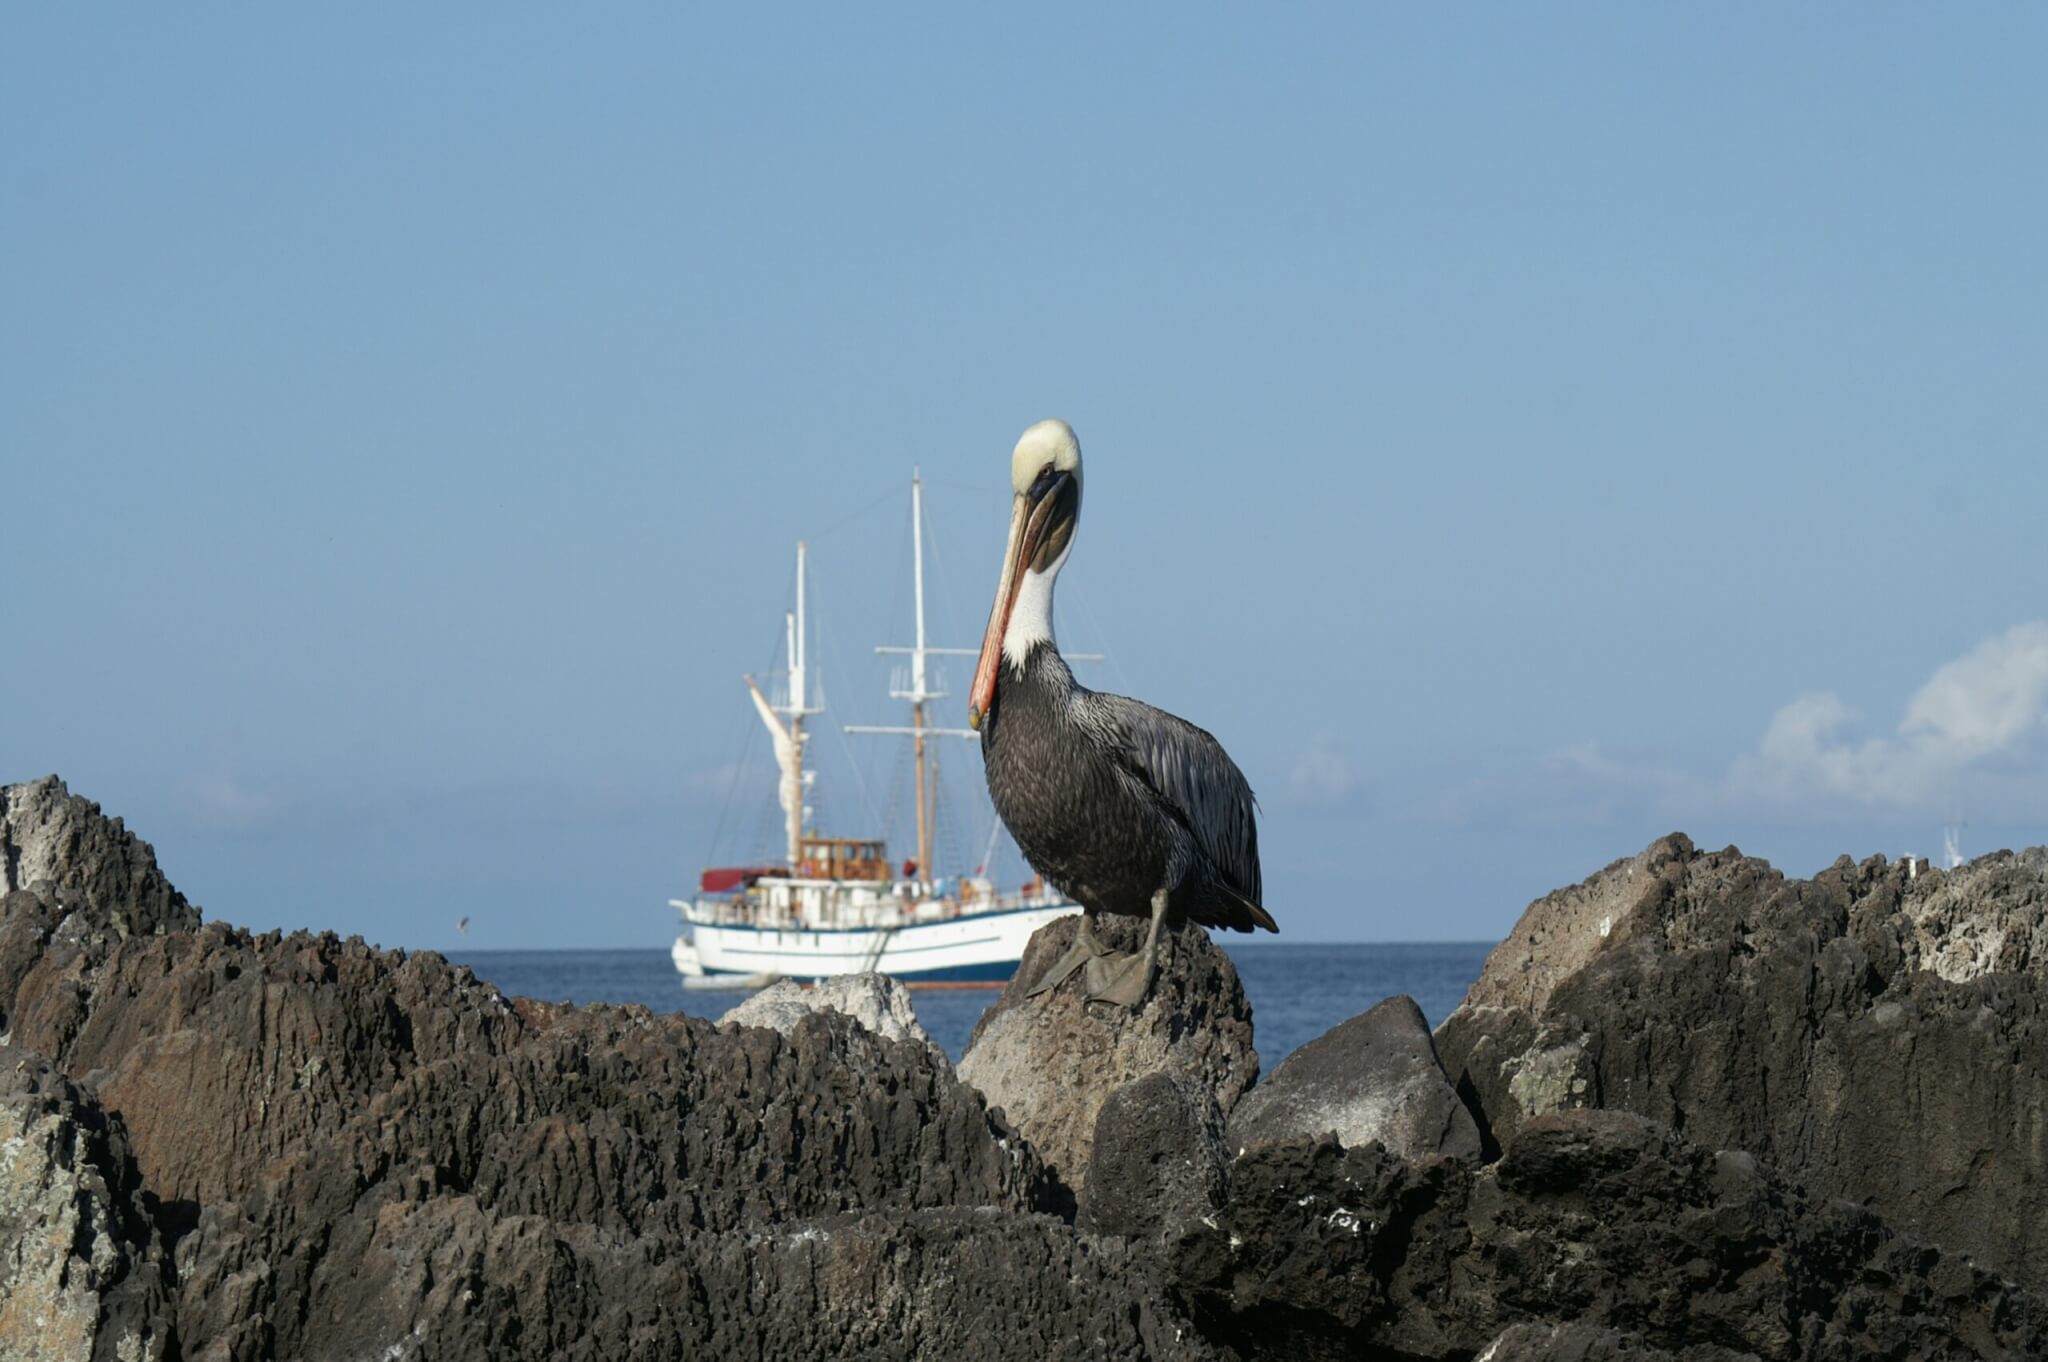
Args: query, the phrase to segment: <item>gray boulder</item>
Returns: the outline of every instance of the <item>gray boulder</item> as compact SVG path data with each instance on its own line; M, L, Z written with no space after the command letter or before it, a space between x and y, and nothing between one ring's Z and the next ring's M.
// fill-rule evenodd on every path
M771 1029L786 1034L809 1012L824 1010L841 1012L880 1036L930 1045L932 1041L916 1017L908 990L898 979L871 972L828 979L806 988L786 979L758 992L724 1013L719 1022Z
M1375 1141L1406 1157L1445 1155L1476 1160L1482 1153L1478 1128L1443 1071L1424 1016L1411 998L1397 995L1298 1048L1240 1102L1230 1116L1228 1142L1234 1152L1332 1134L1347 1148Z
M1096 1123L1087 1180L1079 1199L1077 1226L1095 1233L1151 1240L1214 1210L1224 1200L1226 1157L1223 1116L1210 1088L1188 1074L1160 1070L1122 1085L1102 1105Z
M1226 1205L1185 1227L1168 1250L1177 1280L1212 1339L1247 1358L1474 1359L1503 1338L1537 1358L1677 1357L1684 1362L1865 1362L1873 1358L2022 1360L2048 1356L2048 1301L1959 1255L1897 1233L1867 1208L1809 1197L1745 1153L1704 1150L1663 1125L1628 1113L1579 1110L1536 1117L1522 1126L1498 1162L1481 1166L1447 1158L1403 1160L1376 1144L1346 1150L1333 1140L1266 1146L1233 1162Z
M1035 933L1011 983L978 1022L958 1072L1026 1136L1068 1187L1079 1190L1086 1182L1098 1115L1110 1094L1134 1079L1162 1071L1189 1076L1207 1088L1226 1115L1258 1076L1250 1007L1229 957L1196 925L1161 932L1159 973L1141 1009L1083 1001L1078 976L1034 999L1025 993L1072 944L1079 915L1059 919ZM1148 924L1134 918L1103 917L1096 934L1112 950L1141 949Z
M1708 1146L1746 1150L1815 1192L1868 1204L1901 1230L1958 1250L2034 1286L2048 1286L2048 1144L2036 1137L2048 1119L2048 850L1996 854L1948 872L1872 859L1858 865L1844 858L1811 880L1792 879L1732 849L1704 854L1676 835L1532 905L1435 1039L1446 1067L1502 1146L1533 1118L1578 1106L1627 1110L1670 1123Z

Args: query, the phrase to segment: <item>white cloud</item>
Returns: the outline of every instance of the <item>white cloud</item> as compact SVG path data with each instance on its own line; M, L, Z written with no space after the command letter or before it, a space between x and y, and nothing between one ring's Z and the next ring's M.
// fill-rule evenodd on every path
M1905 808L1936 805L1957 795L1957 784L1969 776L2027 760L2048 728L2048 623L2030 622L2013 628L1939 668L1911 698L1895 735L1855 739L1848 735L1856 715L1833 693L1806 694L1775 714L1754 753L1736 760L1727 781L1729 795L1790 802L1819 799L1853 806Z
M1603 824L1627 813L1649 811L1675 826L1726 815L1759 813L1800 822L1858 818L1908 821L1952 816L1959 810L1991 821L2048 819L2048 621L2020 624L1939 667L1908 699L1893 731L1871 734L1840 696L1824 691L1799 696L1773 714L1753 749L1738 756L1718 775L1660 765L1647 754L1618 755L1591 742L1563 749L1536 764L1486 772L1453 785L1425 807L1450 822L1501 820L1544 826Z
M736 782L749 774L759 774L761 763L727 763L693 770L685 775L684 784L692 793L723 798L733 790ZM772 773L772 760L767 769Z
M1332 804L1341 802L1357 791L1360 782L1347 751L1333 735L1321 732L1313 737L1308 747L1296 757L1289 770L1285 787L1285 797L1289 802L1301 804Z
M2012 746L2040 730L2048 703L2048 622L2021 624L1939 669L1910 702L1901 732L1910 737L1937 742L1966 760Z
M208 775L187 780L176 789L175 798L195 825L214 831L239 832L252 830L275 820L283 811L283 801L275 795L250 789L228 776Z

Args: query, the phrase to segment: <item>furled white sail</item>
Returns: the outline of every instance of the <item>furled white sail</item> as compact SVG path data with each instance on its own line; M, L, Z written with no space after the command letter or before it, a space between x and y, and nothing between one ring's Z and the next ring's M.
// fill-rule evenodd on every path
M796 743L788 727L776 713L760 689L749 682L749 692L759 715L770 732L780 776L778 784L778 800L785 815L796 813L802 798L800 765Z

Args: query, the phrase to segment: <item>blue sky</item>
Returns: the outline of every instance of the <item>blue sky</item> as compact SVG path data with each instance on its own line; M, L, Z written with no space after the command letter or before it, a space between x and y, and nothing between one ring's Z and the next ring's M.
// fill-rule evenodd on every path
M1062 641L1111 655L1092 678L1190 716L1222 737L1261 793L1268 902L1291 940L1495 937L1529 901L1676 827L1808 874L1841 853L1938 852L1944 820L1962 818L1966 851L2048 840L2048 619L2041 529L2048 485L2048 183L2038 7L1590 7L769 10L120 12L15 6L0 23L0 780L57 772L151 838L173 879L211 914L254 926L324 926L396 945L489 947L665 945L669 898L761 830L769 777L737 677L772 666L796 535L814 540L827 693L844 722L889 721L873 643L908 641L904 484L913 463L931 480L935 631L972 644L999 564L1010 443L1039 416L1072 420L1089 457L1083 532L1061 584ZM890 753L824 742L821 808L849 832L887 813ZM980 779L964 745L946 778Z

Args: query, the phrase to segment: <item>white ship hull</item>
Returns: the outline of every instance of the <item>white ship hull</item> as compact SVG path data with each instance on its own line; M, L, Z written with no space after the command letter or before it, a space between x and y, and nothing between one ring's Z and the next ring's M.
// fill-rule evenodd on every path
M686 932L677 938L672 953L678 970L686 976L777 975L805 981L872 971L888 974L910 983L1003 982L1013 975L1030 937L1037 929L1078 908L1070 903L976 913L890 927L821 928L803 925L757 926L693 920L694 904L682 904Z

